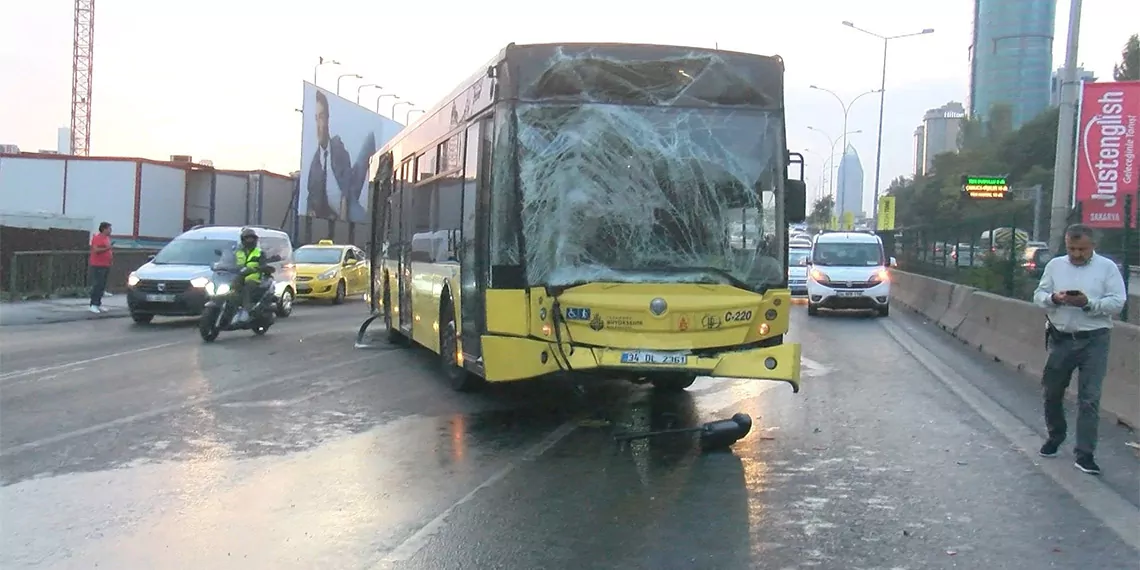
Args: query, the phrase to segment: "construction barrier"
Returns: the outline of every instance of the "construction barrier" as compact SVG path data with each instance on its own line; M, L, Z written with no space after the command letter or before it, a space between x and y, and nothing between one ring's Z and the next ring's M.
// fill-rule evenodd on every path
M1043 310L1030 303L993 294L962 285L896 270L892 272L892 302L901 304L921 314L964 343L1036 379L1040 378L1047 356L1045 348L1045 322ZM1101 407L1103 411L1134 429L1140 428L1140 326L1116 321L1112 330L1108 372L1104 381ZM1075 377L1070 388L1070 396L1074 395L1077 383ZM1131 297L1130 304L1140 303L1136 295Z

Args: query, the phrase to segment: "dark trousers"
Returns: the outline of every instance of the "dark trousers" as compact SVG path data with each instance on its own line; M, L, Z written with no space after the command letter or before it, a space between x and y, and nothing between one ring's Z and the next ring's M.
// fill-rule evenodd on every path
M1064 397L1074 371L1078 372L1078 383L1075 454L1091 456L1096 450L1099 422L1099 408L1104 377L1107 371L1110 337L1106 328L1103 333L1083 338L1061 335L1052 341L1042 380L1044 396L1044 414L1050 440L1061 442L1066 438L1067 428L1064 407Z
M110 267L105 267L91 266L91 293L90 304L93 306L101 306L102 301L106 288L109 271Z

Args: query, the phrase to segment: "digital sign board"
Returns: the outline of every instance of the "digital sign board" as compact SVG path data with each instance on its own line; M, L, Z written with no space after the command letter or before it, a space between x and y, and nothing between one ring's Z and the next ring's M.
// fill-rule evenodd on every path
M1009 188L1006 177L1002 176L972 176L966 175L962 177L963 194L971 199L990 200L1003 200L1009 197Z

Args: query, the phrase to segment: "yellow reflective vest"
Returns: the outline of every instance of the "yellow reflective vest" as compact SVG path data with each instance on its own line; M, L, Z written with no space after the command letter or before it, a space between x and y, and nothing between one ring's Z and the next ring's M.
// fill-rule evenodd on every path
M256 247L248 252L243 248L239 248L236 252L236 262L239 267L257 270L256 272L245 276L245 281L250 282L260 282L261 278L260 268L262 252L259 247Z

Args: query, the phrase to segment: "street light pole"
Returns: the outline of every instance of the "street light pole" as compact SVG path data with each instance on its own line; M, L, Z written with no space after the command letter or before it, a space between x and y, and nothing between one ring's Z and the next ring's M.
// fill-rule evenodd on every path
M315 87L317 85L318 73L319 68L324 65L340 65L340 62L335 60L330 60L326 61L321 55L318 60L318 64L314 66L314 70L313 83Z
M1081 0L1071 0L1070 17L1066 53L1066 61L1062 76L1058 126L1049 230L1049 241L1050 251L1057 252L1062 251L1069 210L1072 202L1074 161L1073 141L1077 118L1076 103L1079 96L1077 87L1076 72L1081 8L1082 4Z
M878 207L879 189L881 174L882 137L885 102L885 83L888 47L890 40L929 34L934 32L934 28L926 28L919 32L910 33L891 36L884 36L856 26L851 21L842 21L843 25L883 40L883 61L881 79L879 120L877 141L875 177L873 192L873 201L872 220L873 226L877 231L878 217Z
M401 105L414 105L414 103L406 101L398 101L392 105L391 110L391 116L394 121L395 117L396 108Z
M834 161L836 155L835 150L835 145L839 142L840 138L831 138L825 131L808 125L808 129L819 133L828 140L831 151L829 160L833 168L837 168ZM827 172L831 182L830 194L834 201L836 198L836 181L837 175L832 178L830 170ZM852 134L858 134L863 132L862 129L853 131L845 131L842 136L842 140L846 140L847 135Z
M382 94L377 97L375 106L376 112L379 116L381 114L380 107L380 101L387 97L391 97L398 101L401 98L395 94ZM394 117L391 118L394 120Z
M883 89L867 91L858 95L852 99L850 103L844 103L842 99L838 94L831 90L813 85L809 85L811 89L819 90L831 94L839 103L843 112L843 129L841 153L846 157L848 125L849 112L853 106L861 97L875 93L882 93ZM837 215L842 216L844 210L840 209ZM880 116L880 123L882 118ZM834 147L832 152L834 153Z
M362 76L358 74L353 74L343 74L338 76L336 93L339 97L340 94L341 82L343 78L347 77L351 77L356 78L361 80Z
M410 124L410 115L412 112L425 113L425 111L424 110L416 109L410 109L406 111L405 120L405 124Z
M360 104L361 90L366 87L373 87L379 89L383 89L383 87L378 84L372 83L360 85L357 87L356 102L358 105Z

